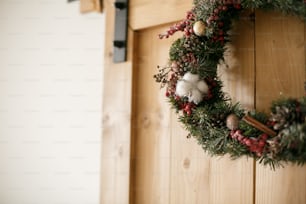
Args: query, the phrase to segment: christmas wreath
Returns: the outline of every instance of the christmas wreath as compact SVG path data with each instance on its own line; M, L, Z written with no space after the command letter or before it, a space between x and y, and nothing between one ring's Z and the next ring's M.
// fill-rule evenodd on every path
M161 39L167 38L178 31L183 31L183 36L172 43L169 53L169 63L165 66L158 66L158 71L154 78L162 87L166 87L166 95L172 107L178 112L179 120L189 132L188 137L195 137L204 150L212 155L220 155L229 154L233 159L243 156L253 157L261 163L269 165L273 168L287 162L303 165L306 161L306 96L299 99L289 98L283 98L272 102L270 114L257 111L245 111L239 103L233 103L228 95L222 91L222 82L218 76L217 71L218 64L224 60L224 54L231 39L230 32L233 20L239 19L240 12L246 9L259 9L280 11L288 15L298 16L302 21L306 22L306 1L300 0L194 0L194 7L187 14L185 19L169 28L166 33L158 35Z

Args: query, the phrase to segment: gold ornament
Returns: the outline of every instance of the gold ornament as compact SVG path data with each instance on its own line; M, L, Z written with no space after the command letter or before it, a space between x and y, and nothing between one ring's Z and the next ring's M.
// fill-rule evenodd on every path
M198 21L194 23L193 28L194 33L198 36L204 36L205 34L206 27L205 23L201 21Z
M238 127L239 123L239 119L235 114L231 114L227 116L226 121L226 126L231 130L236 130Z

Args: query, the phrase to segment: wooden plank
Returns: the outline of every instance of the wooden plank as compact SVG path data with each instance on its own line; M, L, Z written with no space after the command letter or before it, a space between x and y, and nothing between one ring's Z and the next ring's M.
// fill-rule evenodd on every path
M298 97L303 96L304 92L303 85L305 78L305 34L303 22L292 17L284 17L277 13L266 13L258 11L256 17L256 105L257 109L267 110L272 100L281 96L287 96ZM299 204L306 203L306 167L299 167L286 165L285 168L274 171L257 164L256 173L256 204L268 204L273 203L282 204L295 203Z
M211 186L211 160L208 155L205 154L201 148L194 139L186 139L187 132L183 130L182 125L178 123L177 116L175 113L172 113L171 134L171 185L170 204L188 204L186 203L200 204L213 203L210 196L210 192L212 191Z
M105 1L106 19L106 26L107 30L105 38L104 74L103 101L103 124L102 128L103 136L102 142L101 181L101 204L108 204L112 203L117 204L124 204L129 203L130 169L130 153L131 139L130 137L131 127L132 75L132 58L131 54L133 49L133 32L129 29L128 53L129 53L127 62L118 64L113 63L113 42L114 22L114 12L113 5L107 1Z
M233 30L232 45L229 50L232 52L226 52L226 61L229 67L225 68L220 67L220 71L219 73L224 84L224 91L229 94L234 102L239 102L245 109L254 109L254 103L255 88L254 77L255 71L254 60L254 44L255 40L254 31L254 23L250 17L251 11L246 11L241 15L241 19L235 25ZM210 201L206 203L219 204L231 203L240 204L252 204L254 199L254 159L241 158L233 161L226 157L221 158L214 158L211 160L210 175Z
M157 71L156 66L165 60L167 55L167 49L165 49L165 41L158 40L158 35L160 28L139 31L135 37L135 52L137 56L135 58L133 79L134 83L133 88L133 138L133 153L132 157L133 169L131 189L132 198L131 203L140 204L160 204L169 203L170 155L170 112L169 105L166 101L164 95L160 90L160 85L154 81L153 76Z
M102 12L103 9L102 2L101 0L80 0L80 12L83 13L94 12L92 11L98 12Z
M223 159L212 159L206 155L194 140L186 140L186 133L177 121L177 116L172 112L169 116L169 107L163 94L152 80L152 76L156 71L155 65L165 63L165 59L168 55L168 49L174 38L156 42L157 34L164 31L167 27L150 29L143 31L139 31L135 37L137 46L137 51L140 55L136 61L134 71L134 86L133 93L138 95L134 98L133 113L135 117L135 126L133 130L133 171L131 188L133 197L130 203L171 203L175 204L196 203L253 203L253 161L244 159L233 161L227 158ZM247 19L243 19L241 26L236 32L235 45L237 49L234 56L242 60L239 65L226 70L222 74L226 84L226 91L232 91L234 100L240 99L242 104L252 108L254 100L254 41L250 40L254 37L253 24ZM242 78L245 80L235 80L235 77ZM152 50L159 50L153 53Z
M169 0L165 1L161 0L130 0L129 7L130 5L129 14L129 25L133 30L137 30L146 28L163 24L180 20L185 17L185 13L192 8L192 1L180 0ZM177 12L181 10L183 12Z

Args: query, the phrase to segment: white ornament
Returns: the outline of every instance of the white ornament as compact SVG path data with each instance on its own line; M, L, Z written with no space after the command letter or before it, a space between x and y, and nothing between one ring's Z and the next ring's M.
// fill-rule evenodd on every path
M182 97L184 96L188 96L190 93L193 87L192 84L184 80L180 80L180 82L179 80L176 86L176 93L177 95Z
M209 88L205 81L199 81L197 84L197 88L203 93L207 94L209 90Z
M203 99L204 95L197 89L193 89L191 92L191 95L189 97L189 102L194 102L196 104L200 103Z
M187 72L183 77L183 79L191 83L197 83L199 80L199 75L190 73L191 72Z
M176 89L176 94L181 97L188 97L188 101L190 102L194 102L196 104L200 103L203 99L204 98L204 94L207 94L209 90L209 88L205 81L200 79L199 75L190 73L191 72L186 72L182 79L177 82Z
M205 23L201 21L198 21L194 23L193 28L194 33L198 36L203 36L205 35L205 31L206 27Z

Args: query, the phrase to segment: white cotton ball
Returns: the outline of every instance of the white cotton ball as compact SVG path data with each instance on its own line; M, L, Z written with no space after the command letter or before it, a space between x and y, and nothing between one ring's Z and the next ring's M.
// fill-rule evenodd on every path
M189 97L189 102L194 102L196 104L200 103L203 99L203 94L197 89L193 89L192 88L191 93Z
M202 80L197 83L197 87L201 92L205 94L208 93L209 89L209 88L205 81Z
M196 83L199 79L199 75L190 73L191 72L187 72L183 77L183 79L190 82L191 83Z
M183 80L181 80L177 82L176 89L176 93L177 95L182 97L183 96L188 96L190 93L192 88L192 84L190 84L190 83Z

